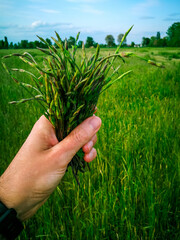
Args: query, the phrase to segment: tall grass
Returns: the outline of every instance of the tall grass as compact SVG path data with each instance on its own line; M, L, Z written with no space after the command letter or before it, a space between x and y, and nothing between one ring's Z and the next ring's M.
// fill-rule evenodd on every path
M124 77L132 71L130 70L120 75L118 74L119 66L112 71L116 59L119 58L124 62L123 58L119 55L119 50L123 41L132 27L131 27L124 36L120 44L114 54L99 57L100 51L100 46L97 44L96 52L87 59L85 48L83 42L81 54L80 51L77 58L77 43L80 33L78 33L74 46L68 50L67 41L64 44L56 31L57 40L52 37L58 48L50 44L40 37L39 38L47 47L48 49L37 48L44 53L44 56L40 62L36 62L32 55L28 52L20 53L16 53L4 56L3 59L14 57L20 59L33 69L29 71L18 67L9 69L3 61L2 63L7 72L18 85L26 90L30 96L32 97L10 102L12 104L17 104L24 103L28 101L38 101L44 110L47 117L53 125L55 129L57 139L61 141L76 127L87 118L93 115L98 101L99 95L106 90L113 84ZM78 171L85 172L87 164L83 159L83 151L79 150L68 165L72 167L73 173L78 183L77 175ZM28 75L32 79L28 84L23 82L12 72L16 72ZM32 70L36 70L37 74L33 74Z
M128 65L122 64L122 71L132 69L135 73L118 83L100 96L98 107L98 114L102 120L102 126L99 133L97 146L98 156L96 160L91 163L91 171L78 176L82 186L78 186L70 169L66 174L59 187L33 218L26 223L26 228L18 239L94 239L125 239L129 240L154 239L179 239L179 217L178 212L179 208L178 201L179 192L178 188L179 174L179 108L180 102L179 95L180 63L176 60L166 64L166 69L157 69L138 60L127 59ZM1 77L0 92L1 104L0 119L0 149L1 147L0 174L4 171L27 136L34 123L41 113L37 104L26 103L20 106L10 106L7 102L24 97L25 93L19 89L0 66ZM37 51L33 50L32 54L38 59ZM0 56L6 55L8 51L1 51ZM11 67L17 65L12 58ZM147 49L146 55L153 49ZM111 50L105 50L104 54Z

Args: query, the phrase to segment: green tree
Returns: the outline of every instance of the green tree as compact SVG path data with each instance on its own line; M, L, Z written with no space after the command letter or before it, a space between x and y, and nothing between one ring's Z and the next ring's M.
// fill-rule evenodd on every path
M83 41L79 40L81 41L78 41L78 48L82 48Z
M142 46L145 47L149 46L150 40L149 38L143 37L142 40Z
M75 38L71 36L70 36L67 42L68 42L68 47L71 48L75 43Z
M105 39L106 43L108 47L111 47L115 45L115 40L113 36L111 35L107 35Z
M97 42L94 42L93 46L96 48L98 44Z
M21 40L20 47L24 49L27 49L29 47L28 44L28 40Z
M41 47L41 43L39 41L35 40L34 42L34 46L37 47Z
M9 47L11 49L13 49L14 48L13 43L14 42L10 42Z
M48 38L46 38L46 42L51 46L52 44L51 40Z
M4 48L7 49L8 49L9 44L8 41L7 37L5 35L4 40L5 38L4 44Z
M16 42L14 45L14 49L18 49L18 44Z
M152 47L157 46L157 38L154 36L153 35L150 39L149 46Z
M158 39L156 40L160 40L161 39L160 32L157 32L156 38Z
M105 48L106 46L106 44L99 44L100 48Z
M180 45L180 22L175 22L177 23L174 23L169 27L167 31L168 39L168 45L170 46L179 47Z
M125 34L120 33L117 38L117 42L120 44L124 35ZM123 44L126 44L127 40L126 37L123 42Z
M29 43L29 47L30 49L35 48L35 46L34 42L30 41Z
M131 42L131 47L134 47L135 45L135 43L133 42Z
M2 40L0 40L0 49L4 49L4 41Z
M167 37L165 37L161 39L162 41L161 47L162 45L162 47L166 47L167 45Z
M93 38L88 36L86 40L85 47L90 47L94 45L94 41Z

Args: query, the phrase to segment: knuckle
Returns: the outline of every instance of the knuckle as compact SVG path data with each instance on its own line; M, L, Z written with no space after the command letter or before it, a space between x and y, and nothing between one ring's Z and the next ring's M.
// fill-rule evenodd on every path
M75 128L73 132L72 132L74 140L74 141L79 143L84 142L82 143L88 142L90 138L92 135L92 129L82 126L81 125L81 129L76 130Z
M77 130L73 131L73 137L74 141L78 143L83 141L84 139L84 133L81 131L75 131Z

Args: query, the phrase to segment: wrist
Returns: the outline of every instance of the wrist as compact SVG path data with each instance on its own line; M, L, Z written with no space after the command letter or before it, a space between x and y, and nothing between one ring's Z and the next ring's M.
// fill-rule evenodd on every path
M8 168L0 178L0 202L1 202L9 209L14 209L16 211L17 217L21 222L22 220L21 215L22 215L20 206L22 207L22 206L19 202L19 198L22 196L16 192L17 188L18 187L14 188L16 187L10 183L14 183L10 180L12 179L8 179Z
M18 208L16 202L16 197L12 194L13 190L12 192L12 187L9 186L3 177L1 177L0 180L0 202L1 206L0 215L1 218L2 204L8 209L14 209L16 213L16 216L21 222L22 220L20 216Z
M16 238L20 233L23 229L24 228L21 222L17 217L17 212L12 208L7 208L0 200L0 237L3 239L12 240Z

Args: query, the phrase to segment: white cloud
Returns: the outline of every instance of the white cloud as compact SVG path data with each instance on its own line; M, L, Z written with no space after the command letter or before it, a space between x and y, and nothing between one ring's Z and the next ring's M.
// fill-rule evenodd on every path
M49 23L39 20L34 22L29 26L25 26L28 28L26 29L30 28L38 30L43 29L43 31L50 30L54 28L65 29L73 29L74 27L74 25L70 23L62 23L64 22L60 23L61 22L53 23Z
M39 11L47 13L56 14L60 13L60 11L51 9L42 9Z
M31 27L35 28L45 26L46 24L46 23L40 20L38 21L36 21L31 24Z
M56 34L53 32L57 31L62 37L63 38L67 37L71 35L76 35L80 28L71 23L62 22L50 23L44 22L40 20L39 21L35 21L28 25L19 25L11 24L1 25L0 23L0 39L3 39L5 35L6 36L7 36L9 41L16 42L26 39L30 41L33 40L38 40L36 36L37 35L38 35L45 38L48 37L54 36Z

